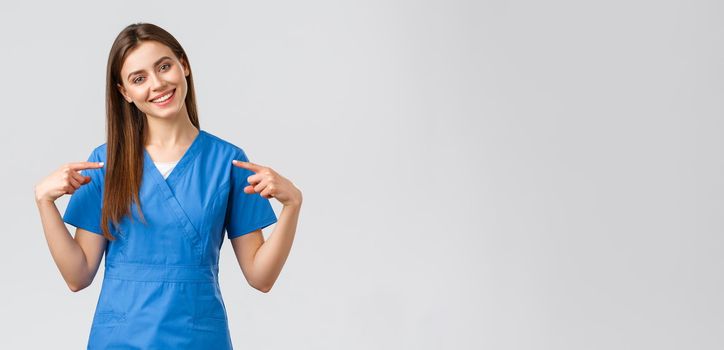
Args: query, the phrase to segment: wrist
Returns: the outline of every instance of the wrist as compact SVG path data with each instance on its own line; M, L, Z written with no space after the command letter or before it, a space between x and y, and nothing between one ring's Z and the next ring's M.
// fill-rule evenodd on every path
M290 202L283 203L283 207L286 208L298 209L301 207L302 201L300 200L296 200L292 201L288 201Z
M35 198L36 204L38 207L43 206L54 205L54 200L46 198L40 197L42 198L37 198L37 197Z

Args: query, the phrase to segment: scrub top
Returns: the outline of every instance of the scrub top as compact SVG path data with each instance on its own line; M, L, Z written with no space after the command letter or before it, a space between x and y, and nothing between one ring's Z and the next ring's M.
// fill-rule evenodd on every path
M257 193L245 194L243 190L252 171L234 166L231 160L249 161L242 149L201 129L194 140L168 176L164 178L145 149L143 175L139 193L140 203L146 222L142 222L135 202L131 206L131 218L125 216L119 223L119 227L109 224L110 231L116 239L108 242L105 252L105 273L88 340L88 349L232 349L226 310L218 283L218 267L220 250L225 237L232 239L276 223L277 218L269 200ZM104 168L83 170L83 174L91 177L92 181L76 190L70 199L62 220L69 224L101 235L101 210L104 187ZM94 148L88 159L91 162L106 162L106 143Z

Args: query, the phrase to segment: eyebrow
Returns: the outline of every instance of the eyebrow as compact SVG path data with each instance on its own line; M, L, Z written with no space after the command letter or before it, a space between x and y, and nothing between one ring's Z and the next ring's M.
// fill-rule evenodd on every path
M159 59L153 64L154 68L156 66L164 60L166 59L170 59L170 57L166 56L164 56ZM143 70L138 70L128 74L127 79L130 79L131 76L135 74L143 72Z

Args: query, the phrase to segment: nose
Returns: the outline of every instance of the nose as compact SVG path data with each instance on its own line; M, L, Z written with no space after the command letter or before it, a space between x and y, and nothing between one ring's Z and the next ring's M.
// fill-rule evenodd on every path
M156 73L154 73L150 75L152 81L152 85L151 85L154 92L158 92L163 91L163 90L166 85L165 81L159 77Z

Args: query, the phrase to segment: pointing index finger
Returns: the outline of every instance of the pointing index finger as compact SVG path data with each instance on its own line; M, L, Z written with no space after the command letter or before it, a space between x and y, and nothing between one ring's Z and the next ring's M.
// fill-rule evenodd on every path
M252 172L257 172L261 171L263 167L254 163L250 162L246 162L237 160L232 160L232 163L236 166L242 168L248 169L254 171Z
M99 168L103 167L104 163L105 162L77 162L75 163L71 163L70 165L70 169L77 171L78 170L90 169Z

